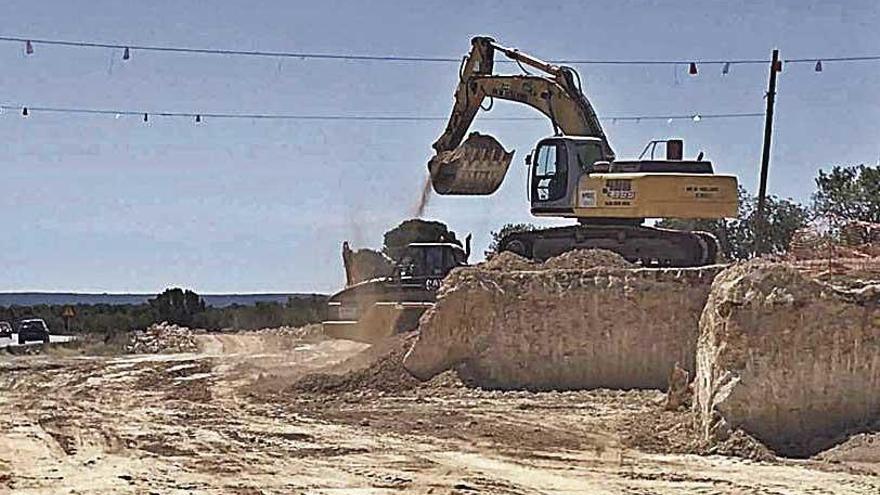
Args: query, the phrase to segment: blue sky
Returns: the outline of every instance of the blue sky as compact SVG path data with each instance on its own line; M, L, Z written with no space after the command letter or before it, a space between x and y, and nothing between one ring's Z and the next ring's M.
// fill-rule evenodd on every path
M343 239L360 246L380 244L382 233L413 213L432 148L445 123L207 121L197 127L191 121L153 118L147 126L137 117L51 115L34 112L26 119L8 112L0 116L0 290L156 291L178 284L203 292L332 291L344 282L339 253ZM880 54L880 8L874 1L593 1L589 2L449 1L425 2L159 1L142 2L5 0L0 35L197 47L458 57L467 52L471 36L484 33L543 58L646 59L712 59L765 58L777 46L785 58ZM0 100L7 104L186 111L447 116L450 109L458 65L235 58L136 52L123 64L120 52L36 45L30 58L19 44L0 44ZM809 64L787 66L780 77L775 138L769 184L771 193L807 201L817 169L837 163L876 163L880 154L880 62L825 64L821 74ZM580 66L586 91L600 116L763 111L767 73L764 66L736 66L724 77L718 67L702 67L698 77L687 77L685 68ZM761 148L763 119L605 123L606 130L619 156L636 156L650 138L684 137L689 156L703 150L721 172L737 174L747 188L755 190ZM460 234L473 232L478 253L488 244L489 232L508 222L529 221L522 156L540 138L552 132L549 122L478 121L476 129L495 134L506 147L518 150L511 172L498 194L485 198L433 198L425 216L445 221ZM499 102L491 116L533 116L531 109Z

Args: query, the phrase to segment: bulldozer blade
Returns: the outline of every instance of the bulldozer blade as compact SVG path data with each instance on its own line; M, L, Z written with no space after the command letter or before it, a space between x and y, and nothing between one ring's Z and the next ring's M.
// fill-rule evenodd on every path
M412 302L377 302L364 313L358 321L323 321L323 330L325 335L332 338L350 340L372 344L380 341L395 334L414 330L418 327L419 317L434 304L430 302L410 301Z
M513 151L508 152L494 137L473 132L460 146L453 150L440 152L431 159L428 165L434 190L440 195L488 195L494 193L500 186L512 161Z

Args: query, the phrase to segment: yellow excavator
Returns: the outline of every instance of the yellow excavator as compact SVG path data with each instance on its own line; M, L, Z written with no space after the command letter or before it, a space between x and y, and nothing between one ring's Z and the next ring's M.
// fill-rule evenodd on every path
M540 261L576 248L598 248L614 251L631 261L647 266L700 266L716 262L718 242L710 233L676 231L643 225L646 218L720 218L737 216L737 177L713 173L712 163L699 156L694 160L684 160L682 140L651 141L638 160L618 160L589 101L583 93L579 75L574 69L545 62L515 49L504 47L488 37L472 38L472 49L462 62L454 106L445 131L433 145L435 153L428 165L433 190L442 195L491 195L503 181L513 156L494 137L473 133L464 139L484 101L498 99L520 102L540 111L550 119L555 135L542 139L525 159L529 169L529 198L533 216L577 218L577 225L514 233L502 238L498 248ZM493 73L496 50L516 62L525 74L501 75ZM654 158L658 145L665 144L665 158ZM542 73L529 73L526 66Z

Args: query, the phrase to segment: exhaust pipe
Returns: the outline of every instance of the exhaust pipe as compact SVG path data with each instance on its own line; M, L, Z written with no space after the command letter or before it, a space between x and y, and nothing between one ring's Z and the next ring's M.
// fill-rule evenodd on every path
M670 139L666 141L666 159L672 161L680 161L683 159L684 151L684 145L683 140L679 139Z

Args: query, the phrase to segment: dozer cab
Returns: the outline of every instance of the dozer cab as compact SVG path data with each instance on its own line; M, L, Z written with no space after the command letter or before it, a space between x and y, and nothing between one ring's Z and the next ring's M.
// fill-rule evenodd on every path
M353 284L331 296L328 302L328 315L323 324L325 334L331 337L372 343L391 335L416 329L421 315L434 304L441 282L452 269L467 265L470 252L470 236L468 236L465 247L453 242L429 242L409 244L398 262L394 263L391 275L378 277ZM352 279L349 273L356 269L344 258L348 281Z
M503 99L522 103L536 109L549 118L554 131L553 136L540 140L526 160L529 170L528 198L533 216L576 218L576 225L511 234L500 240L498 248L540 261L576 248L599 248L615 251L630 261L650 266L697 266L715 263L719 243L710 233L684 232L643 226L647 218L721 218L737 216L737 179L733 176L715 174L711 162L702 159L702 152L695 160L684 160L683 143L680 139L652 141L638 160L618 160L589 101L583 93L579 75L574 69L545 62L517 50L502 46L486 36L472 39L472 51L463 61L452 114L444 132L433 145L436 154L427 164L434 190L441 195L488 195L494 193L503 181L513 156L494 137L473 133L464 138L485 100ZM498 75L493 72L495 51L499 51L519 64L525 75ZM654 159L655 150L665 143L665 159ZM527 72L525 66L541 71L540 75ZM649 149L652 156L643 159Z

